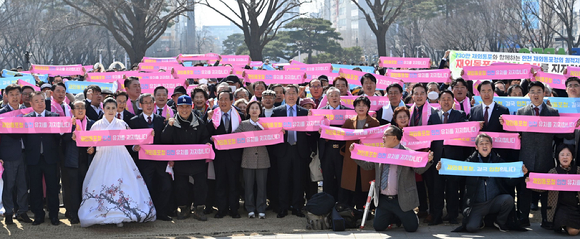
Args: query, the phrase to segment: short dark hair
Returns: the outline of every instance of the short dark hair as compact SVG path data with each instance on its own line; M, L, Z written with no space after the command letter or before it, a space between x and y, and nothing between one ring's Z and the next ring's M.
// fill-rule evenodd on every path
M156 95L156 92L159 90L165 90L168 95L168 89L163 86L157 86L154 90L153 96L154 95Z
M317 79L312 79L309 83L308 81L308 86L311 87L311 83L314 81L319 81L321 84L322 86L322 81L320 79L316 78Z
M391 124L384 132L383 135L386 135L389 130L393 132L390 133L394 134L391 136L396 136L397 140L401 141L403 134L403 130L396 126Z
M282 87L284 95L286 92L286 91L284 87L280 84L270 84L268 88L268 90L272 90L275 91L274 89L278 87Z
M492 145L493 145L493 140L488 134L484 133L481 133L477 135L475 139L475 144L477 145L481 139L481 138L485 138L489 140Z
M439 99L441 99L442 95L446 93L451 95L453 99L455 99L454 95L452 91L446 89L446 90L441 91L439 95Z
M217 97L219 101L219 99L221 94L223 93L227 93L229 96L230 101L233 101L233 94L230 89L229 91L224 90L219 92Z
M112 98L108 98L104 100L103 104L103 108L107 105L105 104L112 103L115 105L116 108L118 105L116 100Z
M404 92L403 91L403 89L401 85L396 83L394 83L390 84L389 86L387 86L386 90L388 95L388 91L392 88L394 87L398 89L399 89L400 93Z
M347 86L349 85L348 82L348 80L346 78L342 77L336 77L333 81L332 85L334 86L336 85L338 81L344 81Z
M192 92L191 91L191 96L194 97L196 96L194 95L201 92L203 95L206 101L207 99L208 101L209 97L208 93L204 90L200 88L194 88Z
M544 83L543 83L539 81L531 81L530 83L529 81L529 85L528 89L531 90L532 87L537 86L541 88L543 92L545 89Z
M285 87L286 88L285 91L284 92L285 94L287 90L286 90L287 89L291 88L295 89L295 90L297 94L299 93L299 89L298 86L297 86L293 84L290 84Z
M371 103L368 97L366 96L360 96L356 98L353 103L353 107L356 107L360 101L361 102L364 103L369 109L370 110Z
M519 88L522 92L523 94L523 88L519 85L512 85L508 88L507 93L508 96L511 95L512 91L516 88Z
M130 77L126 79L125 78L124 85L125 89L128 89L131 84L131 82L135 80L139 81L139 78L137 77Z
M324 75L320 75L317 79L321 81L321 82L325 80L328 82L329 81L328 76Z
M467 82L462 78L458 78L454 80L453 80L451 84L451 85L452 90L458 83L462 83L463 85L463 86L467 87Z
M261 103L262 102L256 101L252 101L247 104L246 113L246 115L251 115L249 114L250 108L250 106L253 104L258 104L260 111L260 115L264 114L263 113L263 107Z
M113 95L114 99L115 99L120 96L124 96L128 99L129 98L127 93L125 91L121 91L120 90L116 91Z
M22 87L20 85L16 84L11 84L7 86L4 91L6 95L7 94L11 91L14 90L18 90L20 94L21 92L22 94Z
M370 73L367 73L362 76L360 82L361 80L361 84L364 84L365 78L367 78L374 82L376 85L377 80L376 80L375 76Z
M481 91L481 87L484 85L490 85L493 92L494 91L495 93L495 85L490 81L489 81L485 80L487 81L482 81L481 83L477 85L477 89L479 93Z
M414 93L416 88L420 88L424 89L425 93L426 92L428 91L425 85L421 84L422 83L418 83L414 85L412 89L412 93Z
M565 143L561 143L557 145L555 153L557 161L557 164L559 164L559 160L558 156L561 151L565 149L567 149L572 153L572 157L573 159L575 158L575 154L574 145L564 144Z
M580 78L576 77L570 77L566 79L565 84L567 88L569 82L575 81L580 84Z
M29 90L35 91L33 87L29 85L25 85L21 87L22 92L26 89L31 89Z
M65 92L67 88L66 87L64 83L60 82L57 83L52 85L51 90L52 91L54 92L57 86L62 86L65 90Z
M92 90L93 92L98 91L98 92L102 92L101 88L97 85L90 85L84 90L86 91L83 91L85 97L86 99L86 93L89 91L87 90Z
M255 91L256 86L259 85L263 85L266 90L267 88L267 87L264 81L258 81L256 82L252 85L252 89Z

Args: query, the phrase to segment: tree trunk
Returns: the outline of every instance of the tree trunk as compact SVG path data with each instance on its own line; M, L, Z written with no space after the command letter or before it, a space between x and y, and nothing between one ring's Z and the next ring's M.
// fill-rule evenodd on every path
M386 31L381 29L382 27L377 31L375 32L376 40L377 38L378 55L380 56L390 56L388 55L387 55L386 38Z
M261 42L257 40L252 40L249 42L246 41L246 46L247 44L250 53L250 57L252 61L263 61L263 53L262 55L263 47L261 46Z
M312 52L308 52L307 64L312 64L313 63L312 56Z

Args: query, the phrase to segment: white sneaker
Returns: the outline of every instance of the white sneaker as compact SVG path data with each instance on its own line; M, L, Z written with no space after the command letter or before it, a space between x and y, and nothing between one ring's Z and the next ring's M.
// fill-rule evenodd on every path
M259 219L265 219L266 217L265 213L259 213Z
M123 223L120 223L116 224L118 228L122 228L123 227Z
M255 218L255 213L254 212L250 212L249 214L248 212L248 217L251 218Z

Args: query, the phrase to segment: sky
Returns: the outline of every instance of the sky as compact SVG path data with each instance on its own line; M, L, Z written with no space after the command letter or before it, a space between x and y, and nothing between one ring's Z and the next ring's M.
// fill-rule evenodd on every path
M230 25L230 21L224 17L214 11L208 7L199 4L195 6L196 20L196 25L200 28L205 25L208 26L217 26ZM306 13L313 12L317 7L324 0L311 0L311 3L307 3L303 5L300 9L300 13ZM216 0L211 1L213 2L215 1L217 9L223 12L229 12L229 9L225 5L220 3ZM224 2L228 3L233 9L237 8L236 0L224 0Z

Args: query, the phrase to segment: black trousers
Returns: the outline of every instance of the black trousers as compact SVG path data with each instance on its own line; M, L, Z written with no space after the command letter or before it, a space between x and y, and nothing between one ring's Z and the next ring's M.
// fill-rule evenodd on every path
M526 182L522 182L517 186L518 194L517 206L519 213L519 220L529 220L529 216L532 199L532 190L526 188ZM542 220L545 221L547 217L548 192L540 194L541 212Z
M440 177L439 176L438 172L435 167L429 167L422 175L423 180L425 183L427 188L427 192L429 205L429 211L431 215L435 209L435 204L437 203L435 199L436 197L435 193L435 189L436 177Z
M205 171L200 173L189 175L175 175L175 184L174 193L177 205L180 206L186 206L190 207L193 200L194 206L205 205L207 196L208 189L207 184L207 174ZM189 182L189 178L190 176L194 178L193 193L193 198L191 195L191 186Z
M57 174L58 168L57 164L48 164L41 154L38 164L34 165L28 165L28 169L30 176L30 194L29 201L32 211L35 215L35 220L44 220L45 216L45 213L43 209L43 185L42 180L44 175L46 186L46 196L49 213L49 218L58 218L59 206L59 200L58 196L59 190L58 178Z
M341 143L337 141L329 141L325 143L325 151L324 157L320 159L321 161L321 166L323 177L323 191L333 196L336 202L338 198L341 182L343 162L343 157L340 153L340 147L344 145L344 142Z
M373 226L376 231L382 231L387 230L388 226L399 219L404 227L405 231L410 232L414 232L418 229L419 223L417 216L413 210L406 211L402 211L399 204L398 197L390 198L386 195L380 194L379 198L379 202L378 206L375 211L375 217L373 221Z
M78 212L80 205L82 201L82 188L84 179L88 170L89 165L86 163L80 163L78 168L64 167L64 171L62 175L64 180L65 174L69 183L63 185L67 193L62 196L66 196L65 202L65 206L71 217L78 219Z
M166 216L169 212L169 205L170 195L172 191L171 175L165 172L167 166L167 162L163 161L138 161L138 167L141 174L144 180L149 191L151 197L154 203L157 214L161 216Z
M304 170L304 160L300 157L297 145L285 145L287 148L285 157L280 158L277 165L278 169L279 183L279 204L280 210L288 210L292 205L294 209L299 210L303 208L304 203L303 174L308 172Z
M215 174L216 178L216 201L218 209L222 214L230 211L236 213L239 208L239 193L238 188L240 176L241 161L229 159L230 158L216 158L214 161Z
M435 179L434 190L434 197L431 201L433 203L431 212L435 219L440 219L443 215L444 201L445 199L447 212L449 219L455 219L458 217L459 193L458 194L459 186L459 177L455 176L445 175L438 175L433 178Z

